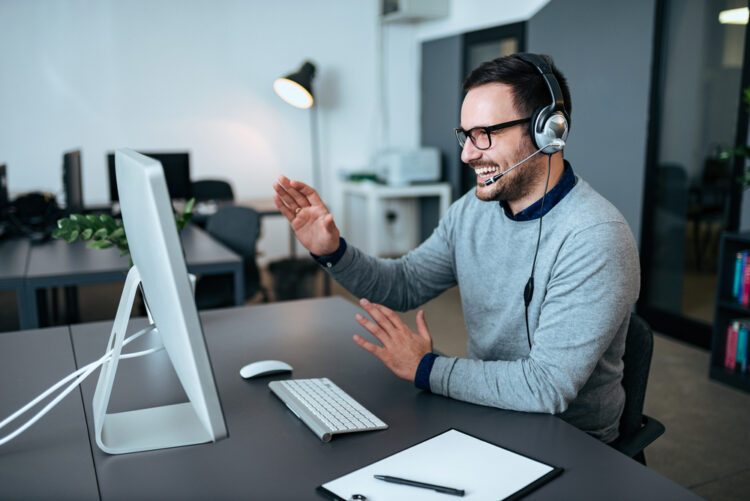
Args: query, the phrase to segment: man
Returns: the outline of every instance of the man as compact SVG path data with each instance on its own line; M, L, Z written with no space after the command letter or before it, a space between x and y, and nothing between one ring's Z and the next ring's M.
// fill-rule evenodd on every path
M570 113L570 95L564 78L547 57L514 55L483 63L467 77L458 135L463 161L476 172L477 186L452 205L432 235L421 246L395 261L367 256L342 240L329 212L312 187L282 177L274 184L276 204L290 222L299 240L341 285L362 299L360 304L373 320L358 314L355 319L380 341L380 346L355 335L353 340L380 359L395 374L428 391L464 401L518 411L553 413L608 444L616 439L625 396L621 384L625 338L631 310L638 296L640 271L636 245L626 221L616 209L573 172L571 165L563 159L562 142L554 138L540 145L527 120L550 103L551 77L544 76L542 67L554 76L562 91L555 113L567 119ZM416 314L417 333L412 332L390 308L403 311L417 307L458 283L469 337L466 359L432 354L432 343L422 310Z

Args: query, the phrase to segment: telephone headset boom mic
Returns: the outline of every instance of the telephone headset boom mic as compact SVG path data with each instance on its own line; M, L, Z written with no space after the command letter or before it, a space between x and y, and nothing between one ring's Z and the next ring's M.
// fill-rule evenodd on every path
M541 152L548 155L548 169L544 192L541 203L538 236L530 276L524 288L525 321L528 345L531 350L531 343L528 319L528 308L533 297L534 287L534 274L537 257L540 244L545 200L549 182L551 167L551 155L563 149L568 135L569 127L569 122L562 91L549 63L539 55L531 53L516 53L514 57L534 66L540 73L552 97L552 103L536 109L530 119L530 135L533 145L537 148L535 152L510 168L485 181L484 185L490 185L512 170L526 162Z

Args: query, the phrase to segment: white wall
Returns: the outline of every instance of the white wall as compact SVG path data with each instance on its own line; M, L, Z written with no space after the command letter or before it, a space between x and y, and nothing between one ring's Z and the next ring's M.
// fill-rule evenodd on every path
M307 58L319 67L315 83L318 96L322 164L327 181L338 167L365 163L372 153L379 133L377 60L378 0L275 1L241 0L151 0L48 1L2 0L0 8L0 162L8 164L9 189L15 193L32 190L61 191L61 152L79 146L83 151L84 197L88 205L108 201L105 152L123 146L146 150L191 150L192 178L217 177L231 179L238 199L270 197L272 181L281 173L311 182L310 111L293 108L279 99L272 90L272 80L296 69ZM273 218L265 222L262 246L267 258L286 252L286 222Z

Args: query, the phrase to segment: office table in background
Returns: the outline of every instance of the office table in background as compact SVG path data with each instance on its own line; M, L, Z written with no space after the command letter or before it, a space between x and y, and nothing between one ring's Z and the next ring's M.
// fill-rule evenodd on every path
M21 329L36 328L40 325L38 313L37 290L53 287L64 287L106 282L124 281L129 265L128 257L119 255L119 249L86 249L86 242L77 241L72 243L56 239L31 247L25 274L25 284L21 312ZM242 258L213 238L203 230L193 225L187 225L180 234L189 273L199 274L215 274L230 273L234 275L234 296L236 305L244 305L244 274Z
M364 331L353 318L360 308L340 298L334 297L202 312L201 319L229 435L216 443L115 456L106 455L92 444L93 462L102 499L317 499L315 487L454 427L501 446L566 469L562 475L524 498L529 500L590 499L700 499L687 490L553 416L513 412L469 404L420 391L411 384L395 377L373 356L356 346L350 336ZM285 378L328 377L390 426L388 430L339 436L324 444L268 390L268 381ZM167 357L163 352L144 358L120 362L110 405L111 412L181 401L184 397L175 376L162 365ZM8 480L0 483L0 499L25 490L24 483L33 482L27 470L34 467L13 461L28 446L30 455L43 454L46 447L73 446L79 442L68 436L48 445L34 437L38 430L32 428L12 452L0 447L0 469ZM106 347L111 321L70 326L76 361L80 365L100 357ZM238 374L239 368L250 361L280 358L295 367L292 374L244 381ZM38 382L37 366L44 364L30 351L15 356L18 360L4 380L25 375ZM97 372L81 387L91 443L94 444L91 405ZM20 392L6 384L0 387L0 402ZM10 354L15 348L0 337L0 353ZM45 420L68 421L73 419L54 412ZM144 324L143 319L136 319L132 329ZM50 486L49 496L61 493ZM57 357L49 349L45 356ZM29 489L45 489L30 484ZM77 397L68 397L79 404Z
M30 243L28 239L16 238L0 241L0 290L15 290L17 298L19 321L20 323L23 316L24 279L28 262Z

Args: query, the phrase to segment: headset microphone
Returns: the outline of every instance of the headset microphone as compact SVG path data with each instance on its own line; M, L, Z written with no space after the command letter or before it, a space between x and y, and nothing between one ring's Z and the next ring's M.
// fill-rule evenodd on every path
M560 139L553 139L547 144L513 166L506 170L493 176L485 181L483 185L488 186L496 182L503 176L532 158L541 152L548 154L551 154L555 152L560 151L564 148L565 144L564 140Z

